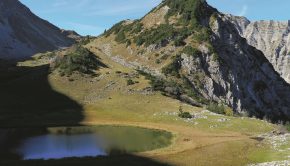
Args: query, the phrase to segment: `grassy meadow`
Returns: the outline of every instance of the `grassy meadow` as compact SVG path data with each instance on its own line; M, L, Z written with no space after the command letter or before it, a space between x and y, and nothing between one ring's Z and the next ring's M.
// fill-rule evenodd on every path
M7 75L1 75L0 79L5 80L0 82L0 101L0 123L2 127L44 126L48 127L76 125L84 126L105 125L139 126L138 127L164 130L172 133L174 137L172 144L167 147L145 152L128 154L120 156L74 159L69 159L45 161L0 161L5 165L67 165L171 165L228 166L233 165L237 166L270 161L283 160L290 154L286 151L277 152L267 141L256 140L255 137L278 129L278 126L260 120L243 117L230 117L209 112L203 108L190 106L179 101L165 96L158 92L151 91L149 81L132 69L122 66L92 47L91 51L97 54L99 58L107 67L98 69L97 75L93 76L74 74L70 76L62 76L57 72L50 72L47 67L48 63L36 59L19 63L15 70L10 71L12 76L7 79ZM183 119L177 116L180 105L186 111L194 115L194 119ZM290 147L290 141L279 148L286 149ZM133 84L128 84L128 79L133 80ZM19 75L14 73L19 73L18 69L23 72Z

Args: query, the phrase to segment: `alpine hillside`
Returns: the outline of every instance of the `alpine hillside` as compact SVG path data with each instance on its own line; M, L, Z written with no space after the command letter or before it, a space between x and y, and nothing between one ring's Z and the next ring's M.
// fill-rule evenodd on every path
M27 165L62 166L97 165L180 166L242 166L268 162L279 163L289 163L290 149L290 135L282 122L280 126L271 122L290 121L290 86L276 71L263 52L248 44L246 39L242 37L240 31L230 18L207 4L206 0L165 0L142 18L137 20L126 20L118 23L98 37L89 37L77 39L78 42L70 46L78 35L70 31L63 31L33 15L30 11L16 0L1 0L0 20L4 20L0 25L0 30L5 29L5 34L0 36L0 46L5 51L0 52L0 146L0 165L11 166ZM147 140L148 136L161 136L160 131L170 133L172 138L161 137L167 144L166 148L156 141L150 144L158 149L151 150L147 148L141 151L129 151L123 148L128 146L116 146L111 150L104 149L107 154L103 156L93 154L89 157L76 157L70 154L68 158L45 160L22 160L22 154L15 153L19 144L27 138L38 136L38 132L45 134L55 133L63 139L66 134L72 136L91 133L92 129L98 134L106 130L107 135L116 138L116 142L132 142L116 137L125 135L139 141ZM120 126L136 127L158 131L158 133L149 134L141 133L137 137L131 134L130 130L121 130ZM89 146L85 143L97 140L93 137L86 139L77 139L77 146L83 149L74 151L80 153ZM18 62L1 59L4 56L8 58L31 57ZM38 141L33 139L32 146L37 155L44 149L34 146ZM70 148L67 143L47 143L46 138L44 144L49 148L53 145L63 145ZM16 142L16 146L9 146L10 140ZM110 126L117 127L115 136ZM29 133L30 129L39 129L39 131ZM5 48L5 41L11 49ZM105 128L97 131L98 126ZM69 48L55 50L65 46ZM1 15L6 12L11 15ZM34 55L38 52L46 52ZM19 129L20 133L14 132Z
M237 113L247 113L251 116L270 119L275 121L280 120L289 120L290 116L290 87L280 76L274 69L272 65L261 51L250 45L245 40L228 17L207 4L205 0L165 0L158 6L140 20L127 20L119 23L91 43L91 47L97 49L100 53L104 53L114 61L126 66L140 71L150 79L154 90L162 91L164 95L170 96L176 98L194 105L202 105L214 102L227 105L232 108Z

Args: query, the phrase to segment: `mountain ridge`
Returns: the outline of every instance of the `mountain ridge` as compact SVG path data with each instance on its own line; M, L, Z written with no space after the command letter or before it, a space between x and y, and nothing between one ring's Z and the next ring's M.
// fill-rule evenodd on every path
M247 39L248 43L253 46L260 50L265 54L267 58L273 65L276 71L290 84L290 24L290 20L286 21L263 20L251 22L244 17L239 17L228 15L229 18L234 24L239 31L240 34Z
M65 47L68 47L75 43L75 39L69 37L69 33L78 36L75 32L67 32L60 29L47 21L40 18L32 13L27 7L22 4L17 0L2 0L0 3L0 47L0 58L5 59L23 59L28 58L37 53L49 51Z
M241 37L238 31L230 21L226 15L218 12L215 8L211 7L204 0L182 0L174 1L168 0L163 2L158 7L139 20L123 22L115 25L102 36L94 41L96 47L101 50L115 61L136 69L145 71L156 76L159 80L154 79L152 83L158 85L157 90L161 90L167 95L194 103L213 102L223 103L231 107L238 113L248 112L250 116L263 117L276 121L280 119L289 120L290 114L288 100L290 93L289 85L282 79L265 57L262 52L252 46L248 45L245 39ZM154 24L146 22L150 17L154 17Z

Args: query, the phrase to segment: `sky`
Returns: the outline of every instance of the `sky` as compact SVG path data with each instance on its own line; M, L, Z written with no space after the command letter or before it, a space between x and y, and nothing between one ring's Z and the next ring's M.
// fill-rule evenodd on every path
M109 29L113 25L121 20L130 19L136 19L140 18L161 2L161 0L19 0L31 9L33 13L63 29L74 30L82 35L92 35L96 36L102 33L105 29ZM290 14L289 9L290 4L290 0L207 0L209 4L213 6L222 12L246 17L251 20L290 20Z

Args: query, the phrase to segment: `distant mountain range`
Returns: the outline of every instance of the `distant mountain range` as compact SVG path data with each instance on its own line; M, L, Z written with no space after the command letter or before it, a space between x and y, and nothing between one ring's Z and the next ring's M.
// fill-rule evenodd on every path
M48 22L40 18L35 15L26 7L17 0L1 0L0 3L0 58L5 59L21 59L30 57L36 53L49 51L65 47L68 47L75 43L75 39L74 38L79 36L76 32L72 31L68 31L62 30Z
M229 18L236 27L240 34L247 39L248 43L253 46L260 50L265 54L267 59L271 62L277 72L290 84L290 21L283 21L285 22L277 21L260 21L250 22L247 18L243 17L238 17L230 15L229 14Z

